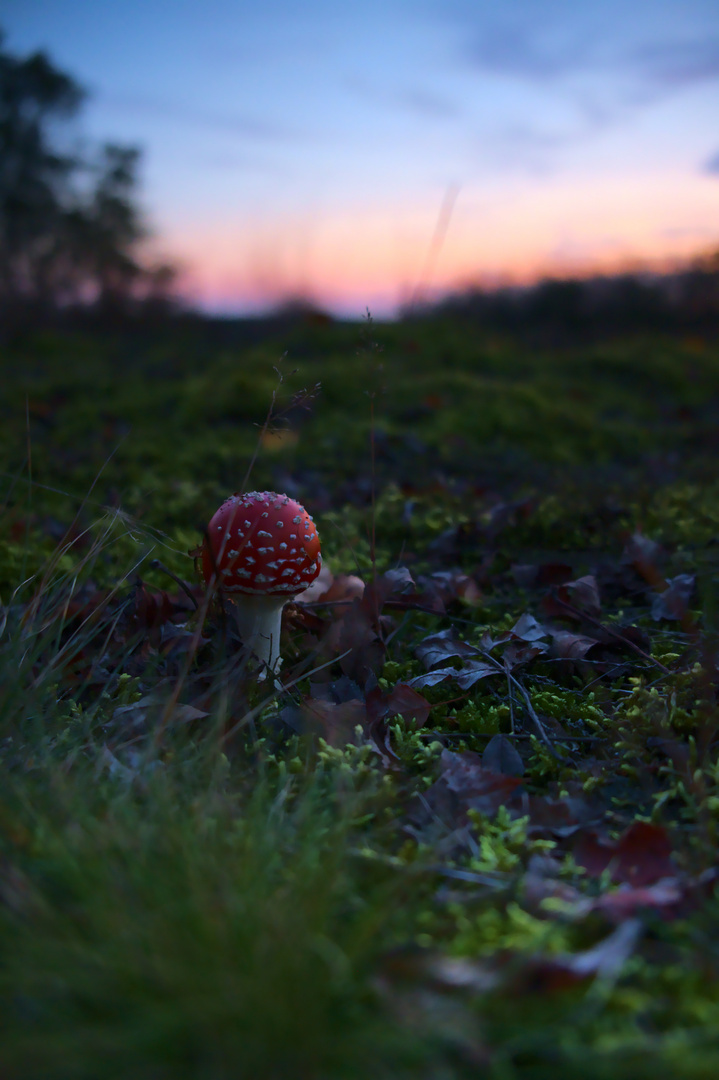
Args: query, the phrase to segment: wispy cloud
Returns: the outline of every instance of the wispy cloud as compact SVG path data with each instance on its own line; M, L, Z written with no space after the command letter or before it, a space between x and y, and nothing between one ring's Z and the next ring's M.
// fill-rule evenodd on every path
M399 107L403 107L425 118L442 120L455 118L461 113L456 104L447 99L428 90L419 88L410 88L405 90L399 90L393 95L393 99Z
M703 164L702 172L714 175L719 175L719 151L712 156Z
M203 109L183 102L166 100L152 96L140 96L110 93L97 94L105 108L136 115L142 115L174 123L255 141L290 141L300 137L300 133L293 129L262 118L243 113L223 113Z
M261 173L281 177L289 177L293 171L284 164L260 157L252 153L247 153L230 151L225 153L219 152L204 156L199 159L199 163L211 169L228 172L244 172Z
M696 84L719 79L719 35L684 37L662 40L649 33L646 40L627 46L621 35L613 31L597 38L585 34L579 26L567 26L560 35L532 25L525 26L494 24L480 27L461 48L463 60L471 67L483 73L513 77L535 83L559 82L579 74L611 76L611 84L616 85L617 78L628 84L636 97L644 91L651 96L662 95Z
M542 82L551 81L576 70L591 60L589 42L578 33L573 33L568 36L542 35L535 26L525 26L491 23L478 28L462 46L463 60L472 67L483 72Z
M456 103L426 87L412 86L386 86L359 75L349 75L343 80L345 88L352 94L369 102L405 112L411 112L423 119L432 120L447 120L456 118L462 113Z
M719 36L708 38L697 38L649 43L634 50L629 54L628 65L635 67L638 78L651 86L664 90L673 90L693 84L719 79Z
M507 106L494 131L482 133L482 150L506 167L544 174L558 168L564 150L630 121L634 116L689 89L719 82L719 16L700 24L688 16L662 22L648 7L623 20L617 6L608 0L605 20L596 20L597 9L554 2L543 5L541 13L517 0L508 0L498 17L479 6L463 6L458 16L462 31L454 51L466 70L482 80L487 95L495 93ZM719 155L704 166L704 172L719 172ZM515 83L514 109L503 84ZM533 107L527 95L536 94L546 107Z

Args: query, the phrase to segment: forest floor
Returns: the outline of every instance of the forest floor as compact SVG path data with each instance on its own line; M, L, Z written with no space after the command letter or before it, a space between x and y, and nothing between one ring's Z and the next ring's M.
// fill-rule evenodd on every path
M263 339L187 323L141 334L37 333L0 353L0 1073L8 1080L180 1080L399 1078L713 1078L719 1071L719 663L719 347L716 342L645 336L584 344L527 344L449 320L350 325L309 317ZM285 608L281 686L274 689L234 633L229 603L207 597L192 556L214 511L232 491L285 491L314 514L326 565L313 590Z

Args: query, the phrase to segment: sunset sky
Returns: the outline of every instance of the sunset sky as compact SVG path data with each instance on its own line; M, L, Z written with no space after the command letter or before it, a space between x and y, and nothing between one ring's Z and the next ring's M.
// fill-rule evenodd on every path
M184 294L209 310L240 314L260 310L287 296L307 296L342 315L389 314L419 290L423 296L472 282L527 281L539 276L662 263L719 246L719 3L715 0L385 0L262 0L122 0L4 0L0 13L6 48L21 55L41 47L91 93L79 129L86 138L136 143L143 148L143 203L156 232L155 248L182 263Z

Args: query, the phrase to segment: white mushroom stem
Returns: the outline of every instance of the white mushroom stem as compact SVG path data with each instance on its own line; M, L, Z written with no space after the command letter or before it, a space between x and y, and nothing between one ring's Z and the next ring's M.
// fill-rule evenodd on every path
M232 598L232 607L239 635L244 645L266 664L270 672L277 673L281 664L280 651L280 641L282 617L282 611L288 599L288 595L259 595L240 593L235 593Z

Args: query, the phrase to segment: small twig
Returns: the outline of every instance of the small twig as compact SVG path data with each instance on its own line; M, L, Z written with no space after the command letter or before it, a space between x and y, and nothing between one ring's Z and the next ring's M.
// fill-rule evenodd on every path
M644 659L655 665L667 675L671 674L670 670L657 660L619 632L587 613L562 600L554 593L551 598L569 613L604 631L630 648Z
M447 878L490 887L496 889L506 887L514 880L513 875L501 872L480 874L476 872L453 867L444 866L440 864L432 864L422 868L426 872L436 874Z
M194 605L196 611L199 607L198 601L186 583L167 567L158 559L154 559L149 563L150 569L158 569L171 578L185 593Z
M517 687L524 698L528 713L539 733L542 740L555 758L559 760L551 745L551 741L541 721L532 704L530 695L524 687L510 672L507 667L507 679Z
M583 691L586 693L591 687L595 685L603 679L611 677L614 674L621 671L625 666L625 662L621 662L607 671L603 672L597 677L583 687Z
M550 739L532 704L530 696L524 687L512 674L507 664L502 664L489 653L485 650L478 650L488 661L494 665L498 672L505 672L508 682L517 687L524 698L529 716L537 729L541 738L555 759L560 760L552 748Z
M417 737L424 739L431 739L439 741L446 739L462 739L466 740L479 738L490 739L490 735L486 734L462 731L458 732L445 732L434 731L430 732L418 732ZM549 741L555 743L580 742L586 743L607 741L605 736L580 736L568 734L567 735L547 736ZM516 732L514 733L502 733L503 737L518 740L529 740L535 736L525 732Z

